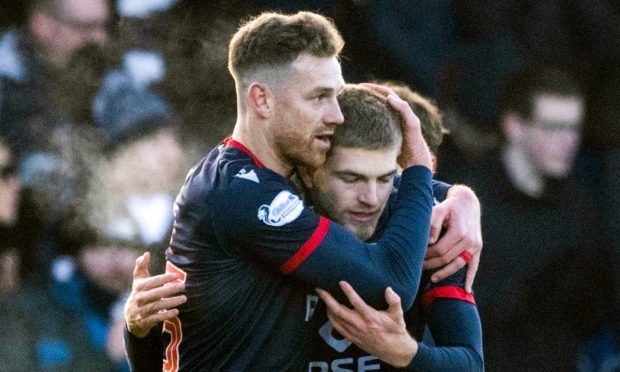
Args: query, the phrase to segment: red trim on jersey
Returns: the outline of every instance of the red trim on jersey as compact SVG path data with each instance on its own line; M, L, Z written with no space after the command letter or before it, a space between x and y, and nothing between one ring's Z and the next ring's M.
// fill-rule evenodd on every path
M257 167L264 168L264 165L249 149L239 142L235 140L231 137L227 137L223 142L225 146L228 146L236 148L244 152L251 157Z
M295 270L300 264L307 259L323 240L328 231L331 221L323 216L320 216L319 224L312 235L292 257L282 265L281 270L283 274L288 274Z
M187 273L183 270L179 268L171 262L170 261L166 261L166 265L165 270L166 273L172 273L176 275L177 277L174 282L177 283L185 283L187 278Z
M425 292L422 300L425 307L430 305L434 299L439 298L448 298L466 301L476 305L474 297L472 293L467 293L463 288L456 286L442 286L433 288Z

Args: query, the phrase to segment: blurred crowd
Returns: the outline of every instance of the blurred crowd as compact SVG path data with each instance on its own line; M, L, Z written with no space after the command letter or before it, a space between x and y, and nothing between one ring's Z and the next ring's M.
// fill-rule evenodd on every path
M229 135L235 120L235 90L226 67L228 42L240 21L263 10L285 11L314 10L332 18L346 41L341 63L346 81L399 80L439 104L449 134L439 150L439 180L470 185L482 201L484 250L474 289L483 324L486 367L488 371L620 371L620 80L620 5L613 0L439 1L292 0L216 1L163 0L23 0L0 4L0 319L3 325L0 370L40 370L127 371L122 345L122 308L136 257L148 249L155 259L151 272L163 271L163 252L170 234L173 201L187 171L206 151Z

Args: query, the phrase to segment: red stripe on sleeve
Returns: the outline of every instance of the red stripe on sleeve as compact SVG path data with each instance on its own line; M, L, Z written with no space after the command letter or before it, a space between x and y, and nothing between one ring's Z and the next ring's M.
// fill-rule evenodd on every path
M302 263L307 259L323 240L328 231L331 221L325 217L321 216L317 227L311 236L293 256L282 265L281 272L286 275L293 271Z
M476 305L474 297L472 293L467 293L463 288L456 286L442 286L433 288L425 292L422 299L424 307L428 306L432 303L434 299L439 298L448 298L466 301Z

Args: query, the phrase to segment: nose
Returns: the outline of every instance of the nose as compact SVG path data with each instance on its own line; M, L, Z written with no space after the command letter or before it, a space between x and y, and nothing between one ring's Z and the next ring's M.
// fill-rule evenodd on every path
M344 118L336 97L335 96L332 100L328 110L324 119L326 123L337 124L341 124L344 122Z
M359 190L358 200L362 203L368 206L374 207L378 205L379 201L378 190L376 182L367 182L360 186L360 192Z

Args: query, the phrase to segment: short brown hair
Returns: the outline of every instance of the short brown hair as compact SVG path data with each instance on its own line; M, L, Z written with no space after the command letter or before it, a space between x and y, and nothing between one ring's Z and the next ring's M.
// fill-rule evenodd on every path
M391 149L396 146L400 147L402 140L400 115L388 104L386 99L358 85L347 84L338 95L338 100L344 119L344 123L336 127L334 134L331 138L333 148L337 146L373 150Z
M239 28L233 37L229 45L229 53L228 68L233 77L237 81L246 73L261 67L273 67L292 62L302 53L307 53L317 57L325 57L338 56L344 45L344 41L332 21L321 15L310 12L299 12L293 15L266 12L248 21Z
M538 94L549 94L563 96L571 96L584 97L580 85L574 78L571 73L567 70L550 66L544 66L532 65L512 73L502 83L499 100L500 115L505 115L509 113L515 113L524 119L531 119L533 112L535 99Z
M385 86L393 90L400 98L408 102L413 111L420 121L422 134L431 152L436 155L443 140L443 135L449 132L443 125L443 115L437 106L429 99L412 90L404 83L392 81L378 83Z

